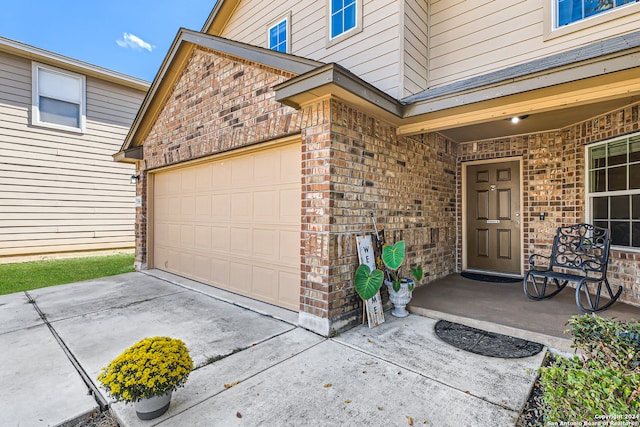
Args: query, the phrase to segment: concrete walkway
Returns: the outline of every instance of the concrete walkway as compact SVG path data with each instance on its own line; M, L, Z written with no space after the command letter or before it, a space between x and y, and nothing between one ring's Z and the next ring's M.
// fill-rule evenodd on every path
M297 314L236 296L175 276L153 271L148 274L134 273L0 297L0 426L50 426L63 424L96 410L106 401L122 426L266 426L409 425L409 416L415 425L446 426L513 426L527 398L544 354L522 359L502 359L485 357L458 350L439 340L433 333L434 319L414 315L399 320L386 313L386 322L375 330L361 325L330 340L295 326ZM144 422L137 419L133 406L111 402L94 380L103 366L139 339L162 334L185 340L196 366L186 386L174 392L170 410L158 419Z

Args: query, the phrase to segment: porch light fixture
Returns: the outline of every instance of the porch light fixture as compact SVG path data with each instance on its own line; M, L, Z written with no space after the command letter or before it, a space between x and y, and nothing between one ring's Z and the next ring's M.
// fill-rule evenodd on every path
M137 184L140 180L140 176L139 174L137 175L132 175L130 179L130 183L133 184Z
M512 124L516 124L518 123L522 120L527 118L529 116L527 115L524 115L520 116L515 116L509 119L506 120L509 120Z

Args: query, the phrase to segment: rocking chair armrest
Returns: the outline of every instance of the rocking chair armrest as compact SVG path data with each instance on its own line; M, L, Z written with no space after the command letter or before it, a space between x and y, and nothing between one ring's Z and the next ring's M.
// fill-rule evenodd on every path
M532 254L529 258L529 265L537 270L550 270L551 258L552 257L539 254ZM538 263L535 262L538 258L540 259Z

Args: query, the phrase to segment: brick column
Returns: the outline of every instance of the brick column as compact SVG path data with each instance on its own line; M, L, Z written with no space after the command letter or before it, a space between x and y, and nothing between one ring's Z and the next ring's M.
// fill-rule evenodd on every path
M301 278L299 323L304 327L326 336L332 333L329 314L329 297L330 261L329 252L331 196L330 191L331 137L329 130L329 100L302 108L299 114L302 140L302 198L301 221Z

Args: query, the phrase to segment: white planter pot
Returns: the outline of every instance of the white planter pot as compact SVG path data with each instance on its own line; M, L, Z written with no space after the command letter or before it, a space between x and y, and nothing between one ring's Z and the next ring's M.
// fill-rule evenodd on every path
M149 398L144 398L133 403L136 411L136 415L142 420L150 420L159 417L167 411L169 407L172 394L172 391L171 391L162 395L156 396Z
M393 287L393 282L385 280L384 282L389 291L389 298L395 307L392 311L392 315L396 317L407 317L409 314L405 307L410 301L412 297L412 291L409 290L409 284L414 285L413 279L402 279L400 290L396 292Z

